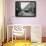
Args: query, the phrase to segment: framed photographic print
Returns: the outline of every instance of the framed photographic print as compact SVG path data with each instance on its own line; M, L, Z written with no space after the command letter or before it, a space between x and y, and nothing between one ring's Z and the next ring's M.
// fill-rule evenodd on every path
M36 15L36 1L16 1L15 4L15 16L18 17L35 17Z

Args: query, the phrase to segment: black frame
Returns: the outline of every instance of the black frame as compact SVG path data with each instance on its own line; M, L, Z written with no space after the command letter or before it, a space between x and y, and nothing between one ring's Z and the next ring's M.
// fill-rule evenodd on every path
M15 1L15 16L18 17L36 17L36 1ZM31 2L35 4L35 10L34 8L35 11L34 16L18 16L16 10L16 6L17 2L21 3L22 2ZM19 5L18 4L18 6L19 6Z

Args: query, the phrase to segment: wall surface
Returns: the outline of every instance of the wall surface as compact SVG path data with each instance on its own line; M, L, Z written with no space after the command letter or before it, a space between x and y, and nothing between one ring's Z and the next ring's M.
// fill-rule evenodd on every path
M43 34L43 37L46 37L46 0L35 0L36 2L36 17L15 17L15 0L5 0L6 4L5 3L6 7L6 17L5 15L6 24L29 24L34 25L32 24L36 25L34 24L38 25L41 25ZM19 1L20 0L18 0L18 1ZM22 0L22 1L23 1L24 0ZM29 0L29 1L30 1L31 0ZM34 0L32 0L32 1L33 1Z
M3 29L2 31L3 27L2 28L3 24L3 0L0 0L0 41L2 41L3 37L2 38L3 35L3 31L2 33Z

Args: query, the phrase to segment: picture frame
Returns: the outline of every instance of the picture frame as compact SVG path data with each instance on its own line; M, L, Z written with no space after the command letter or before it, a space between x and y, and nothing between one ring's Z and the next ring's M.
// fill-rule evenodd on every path
M15 1L15 16L18 17L36 17L36 1Z

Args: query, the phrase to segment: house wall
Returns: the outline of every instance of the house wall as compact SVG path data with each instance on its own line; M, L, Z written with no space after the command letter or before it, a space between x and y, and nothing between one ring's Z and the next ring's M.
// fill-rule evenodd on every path
M5 32L1 32L4 30L2 30L3 28L3 16L4 18L3 13L3 0L0 0L0 41L4 40L3 39L3 33Z
M36 17L15 17L15 0L5 0L5 9L6 11L5 11L5 14L6 16L5 16L5 22L6 24L5 25L7 25L7 24L31 24L31 25L35 25L36 24L36 25L41 25L41 28L42 28L42 37L46 37L46 0L32 0L32 1L36 1ZM18 1L20 1L18 0ZM23 1L23 0L22 0ZM28 0L27 0L28 1ZM29 1L30 1L30 0Z

